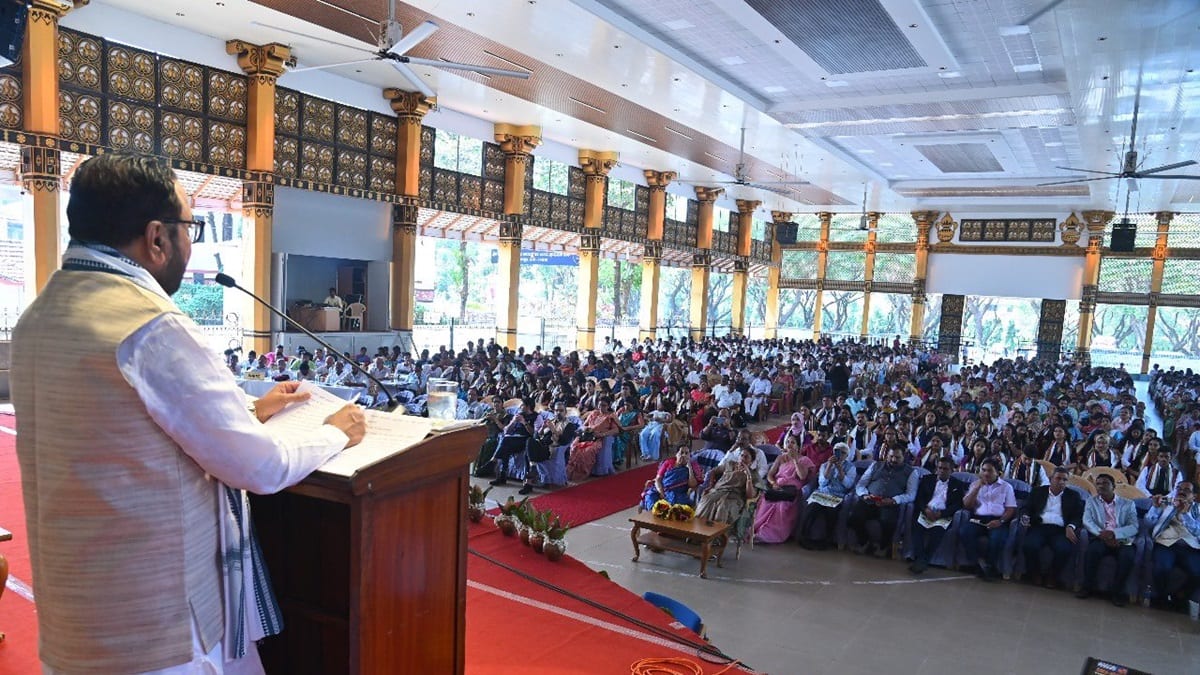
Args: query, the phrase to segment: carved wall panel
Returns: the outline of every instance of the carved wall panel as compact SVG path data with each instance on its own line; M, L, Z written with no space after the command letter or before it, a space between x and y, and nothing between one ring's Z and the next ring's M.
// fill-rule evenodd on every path
M205 79L204 68L197 65L171 59L163 59L158 66L161 80L161 90L159 101L162 105L193 113L201 113L204 109L204 91ZM113 79L111 57L114 52L110 51L110 81Z
M22 82L19 76L13 73L0 73L0 128L19 130L23 128Z
M1042 299L1039 322L1037 344L1037 358L1058 361L1062 347L1062 337L1066 303L1066 300Z
M219 165L233 167L245 167L246 130L244 126L237 125L210 119L208 131L208 156L207 161Z
M959 241L982 241L991 242L995 241L1018 242L1055 242L1058 222L1052 218L1044 219L994 219L984 220L964 219L960 221Z
M204 140L204 122L200 117L171 111L161 111L159 129L161 140L161 154L169 158L185 159L191 161L203 161Z
M376 113L371 113L370 153L377 155L392 158L394 166L394 159L396 152L396 140L398 131L396 118ZM394 180L392 190L394 192Z
M301 140L300 151L299 178L326 183L332 183L334 175L334 148L330 146Z
M275 118L276 134L290 135L295 136L299 134L300 128L300 93L292 90L276 87L274 114Z
M337 154L337 170L335 183L348 187L367 188L367 156L363 153L346 150L340 150Z
M366 150L368 146L368 128L367 124L368 116L367 111L339 104L336 108L337 122L337 144L362 150Z
M299 157L299 142L296 138L276 135L274 142L274 171L279 177L294 178L298 177Z
M950 356L956 363L959 359L962 335L962 324L965 301L965 295L944 294L942 300L941 315L939 329L938 352Z
M152 154L156 152L155 141L156 136L155 121L155 110L151 106L116 100L110 100L108 106L108 145L116 150Z
M370 167L369 171L370 181L369 189L382 192L395 192L395 160L373 155L370 159Z
M212 117L216 117L236 122L245 122L247 111L247 82L246 77L238 74L209 69L207 74L208 80L208 114Z
M320 141L332 143L335 137L335 103L330 101L307 95L301 94L301 119L300 134L302 139Z
M484 189L481 210L496 213L503 212L503 183L496 181L488 180L484 182Z

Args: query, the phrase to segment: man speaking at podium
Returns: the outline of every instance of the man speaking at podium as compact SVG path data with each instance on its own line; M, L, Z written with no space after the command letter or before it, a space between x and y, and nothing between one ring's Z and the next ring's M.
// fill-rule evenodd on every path
M74 175L67 212L71 240L61 266L18 322L13 335L11 381L18 428L17 447L27 519L40 638L40 658L45 673L250 673L263 671L253 642L278 623L256 572L244 490L267 494L295 484L341 450L360 442L366 430L362 411L345 406L304 438L275 438L262 423L292 402L303 400L294 382L281 383L251 406L195 325L169 299L180 286L192 250L192 230L202 227L172 171L147 157L107 153L84 162Z

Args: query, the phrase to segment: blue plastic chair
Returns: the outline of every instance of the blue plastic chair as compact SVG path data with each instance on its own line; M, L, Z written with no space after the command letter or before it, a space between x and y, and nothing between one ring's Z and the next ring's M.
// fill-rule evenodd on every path
M642 598L671 615L674 619L705 639L704 625L700 616L694 611L682 603L669 597L653 592L645 592Z

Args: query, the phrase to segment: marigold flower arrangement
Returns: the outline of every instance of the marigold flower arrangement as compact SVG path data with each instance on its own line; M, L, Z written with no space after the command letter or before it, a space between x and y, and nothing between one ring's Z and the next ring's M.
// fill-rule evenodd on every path
M659 499L652 507L651 512L655 517L665 519L669 517L673 506L666 499Z
M669 516L672 520L681 521L687 521L693 518L694 514L694 510L690 505L684 504L676 504L671 507Z

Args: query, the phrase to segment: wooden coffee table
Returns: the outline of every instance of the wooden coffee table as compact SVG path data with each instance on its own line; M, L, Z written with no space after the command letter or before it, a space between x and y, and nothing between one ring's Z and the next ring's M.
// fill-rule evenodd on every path
M720 522L708 523L697 518L686 521L679 521L657 518L651 512L647 511L629 519L633 524L631 536L635 552L632 562L638 562L640 555L640 546L646 546L652 549L667 550L695 557L700 560L700 578L707 578L706 571L708 560L715 551L717 567L723 567L722 558L728 539L729 524Z

